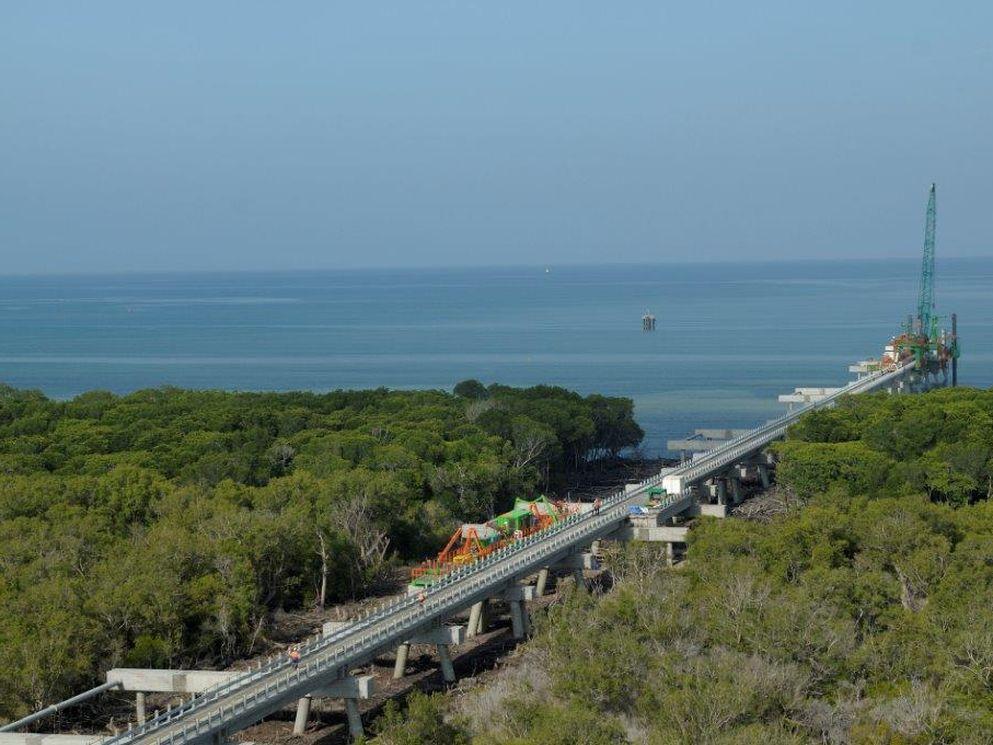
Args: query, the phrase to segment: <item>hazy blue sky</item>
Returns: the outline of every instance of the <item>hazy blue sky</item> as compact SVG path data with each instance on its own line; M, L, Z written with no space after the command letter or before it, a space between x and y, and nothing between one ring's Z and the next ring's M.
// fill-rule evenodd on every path
M934 179L939 187L939 251L944 255L993 255L993 3L983 2L579 2L232 2L51 2L3 0L0 14L0 272L326 267L914 255L919 251L927 186Z

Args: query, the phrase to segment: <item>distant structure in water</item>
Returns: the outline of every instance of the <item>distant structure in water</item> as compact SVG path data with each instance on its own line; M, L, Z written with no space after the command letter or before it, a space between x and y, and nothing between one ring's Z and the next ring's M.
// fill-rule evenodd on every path
M646 314L642 317L643 327L643 331L647 332L656 330L656 318L650 311L646 311Z

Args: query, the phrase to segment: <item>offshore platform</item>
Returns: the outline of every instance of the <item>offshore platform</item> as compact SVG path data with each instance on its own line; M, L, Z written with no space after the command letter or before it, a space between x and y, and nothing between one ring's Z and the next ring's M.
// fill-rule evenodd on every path
M850 367L850 371L863 375L913 362L913 369L899 384L913 392L926 390L936 386L957 385L959 349L956 313L950 314L950 329L941 328L941 317L936 314L934 288L935 266L936 193L935 184L931 184L927 203L923 252L916 309L915 313L908 314L900 333L889 340L879 358L864 360Z
M912 359L916 366L915 382L926 388L939 383L947 386L950 368L952 386L957 386L957 362L959 355L956 314L950 314L951 330L939 329L941 318L935 313L934 284L936 202L935 184L931 183L926 213L924 244L916 315L908 315L902 334L892 338L885 348L881 360L883 366Z

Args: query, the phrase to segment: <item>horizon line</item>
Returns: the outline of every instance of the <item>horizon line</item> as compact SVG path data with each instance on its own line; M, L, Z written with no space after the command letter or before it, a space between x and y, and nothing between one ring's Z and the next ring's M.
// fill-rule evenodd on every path
M255 268L187 268L165 269L160 268L80 271L39 272L35 271L13 272L0 272L0 279L78 277L206 275L231 274L271 274L282 275L303 272L363 272L492 270L525 269L565 269L595 267L699 266L706 265L727 265L734 266L780 264L856 264L889 261L918 263L920 259L915 256L878 255L845 258L839 257L809 257L742 259L675 259L651 261L626 261L546 263L473 264L381 265L341 266L314 266ZM937 262L980 260L993 260L991 255L936 256Z

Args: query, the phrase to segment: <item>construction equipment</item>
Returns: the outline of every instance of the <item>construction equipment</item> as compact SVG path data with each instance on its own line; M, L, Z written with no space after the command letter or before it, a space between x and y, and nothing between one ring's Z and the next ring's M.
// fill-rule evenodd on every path
M951 333L939 329L940 320L935 311L934 285L936 206L936 185L931 183L927 204L923 251L916 314L909 316L901 334L892 338L884 350L881 361L884 367L914 360L916 370L925 376L941 374L947 380L949 363L952 368L953 385L957 384L957 360L959 353L957 334L957 320L953 314L953 329Z
M516 499L512 509L498 515L486 523L463 524L454 533L435 559L426 561L412 570L412 585L422 587L432 584L452 570L479 560L499 549L523 538L546 529L559 522L564 514L562 507L542 495L532 500Z
M935 306L934 299L935 226L936 220L936 186L933 182L930 187L927 208L922 262L917 309L917 321L916 332L920 335L925 335L932 338L938 334L934 333L937 318L933 319Z

